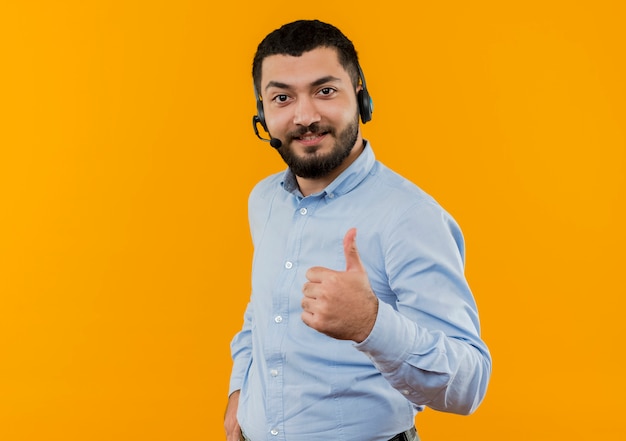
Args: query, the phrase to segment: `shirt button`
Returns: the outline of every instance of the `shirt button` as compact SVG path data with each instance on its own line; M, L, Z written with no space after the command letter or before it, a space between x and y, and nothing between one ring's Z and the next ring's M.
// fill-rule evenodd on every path
M278 435L279 431L276 429L272 429L270 432L271 434L275 436Z
M278 375L278 370L274 369L273 368L270 372L270 373L272 377L277 377Z
M402 394L407 395L411 394L410 393L410 391L406 389L404 389L403 391L402 389Z
M300 211L299 211L301 215L306 215L308 211L307 208L301 208Z
M274 321L277 323L281 323L283 320L282 316L279 315L275 317Z
M293 263L289 261L288 260L285 264L285 268L287 269L291 269L293 267Z
M329 193L328 196L331 200L332 199L335 197L334 193Z

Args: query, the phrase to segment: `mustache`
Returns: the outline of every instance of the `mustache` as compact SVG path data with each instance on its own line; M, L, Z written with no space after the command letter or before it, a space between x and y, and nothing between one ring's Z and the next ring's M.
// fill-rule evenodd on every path
M287 135L289 139L298 138L308 133L315 134L323 133L327 133L334 134L334 129L329 126L323 126L316 122L311 124L308 126L301 126L297 129L288 133Z

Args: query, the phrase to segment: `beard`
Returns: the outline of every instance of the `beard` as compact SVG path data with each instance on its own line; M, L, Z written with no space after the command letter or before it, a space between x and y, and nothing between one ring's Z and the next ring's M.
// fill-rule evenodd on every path
M343 130L338 135L333 127L321 126L316 122L307 127L302 127L297 131L288 134L287 141L278 151L284 161L295 175L302 178L311 179L320 178L326 176L343 163L344 160L348 157L358 138L359 122L359 116L357 113L355 119ZM325 154L318 154L313 148L303 156L298 156L291 147L292 141L306 133L320 134L324 133L335 136L336 141L330 152Z

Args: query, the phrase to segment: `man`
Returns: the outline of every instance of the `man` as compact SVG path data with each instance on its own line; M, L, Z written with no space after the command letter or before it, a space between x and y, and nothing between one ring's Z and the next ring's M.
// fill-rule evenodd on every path
M252 122L264 128L289 168L258 183L249 198L249 219L254 248L252 291L241 331L231 341L233 364L225 423L227 440L356 441L419 440L414 428L415 414L426 406L443 411L464 414L473 412L484 398L491 370L491 357L480 336L476 306L464 276L464 246L461 232L452 218L430 196L374 159L372 147L363 139L359 121L366 122L371 118L372 104L353 44L335 27L315 20L292 22L270 33L259 45L252 66L258 113Z

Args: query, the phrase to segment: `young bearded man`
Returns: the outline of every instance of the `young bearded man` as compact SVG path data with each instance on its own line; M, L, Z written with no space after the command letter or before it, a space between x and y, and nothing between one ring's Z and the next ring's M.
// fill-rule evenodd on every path
M289 168L265 179L254 187L249 200L249 221L255 251L252 272L252 291L241 331L231 341L233 364L225 423L227 441L358 441L419 440L414 425L416 413L425 408L467 415L475 410L484 398L491 371L491 356L480 335L476 304L464 275L464 244L461 231L451 216L423 191L376 160L371 145L362 137L361 124L371 120L373 107L353 44L334 26L314 20L301 20L285 25L269 34L259 45L252 66L258 113L253 120L256 134L260 125L270 136L270 140Z

